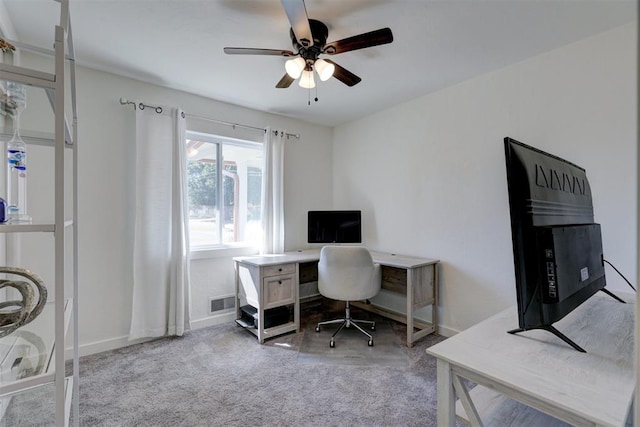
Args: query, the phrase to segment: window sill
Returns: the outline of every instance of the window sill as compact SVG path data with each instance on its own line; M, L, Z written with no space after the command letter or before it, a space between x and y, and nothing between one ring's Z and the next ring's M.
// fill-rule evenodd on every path
M256 255L260 252L257 248L250 246L220 246L218 247L208 247L192 248L190 251L190 259L193 260L205 259L226 258L240 256Z

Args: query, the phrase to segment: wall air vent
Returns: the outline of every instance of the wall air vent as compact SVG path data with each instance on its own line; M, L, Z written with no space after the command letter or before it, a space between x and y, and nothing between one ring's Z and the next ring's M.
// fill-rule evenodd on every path
M230 310L235 308L235 295L231 295L229 296L216 297L209 298L209 314L216 314L220 312Z

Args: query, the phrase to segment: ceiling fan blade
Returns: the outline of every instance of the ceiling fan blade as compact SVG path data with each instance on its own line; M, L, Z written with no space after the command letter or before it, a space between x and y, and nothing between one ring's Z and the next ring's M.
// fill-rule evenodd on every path
M324 60L334 65L335 69L333 75L333 77L337 79L345 84L350 87L356 85L363 79L337 64L335 62L325 58Z
M252 48L226 47L225 46L224 51L226 54L245 55L264 55L283 56L287 57L296 55L295 53L289 50L270 49Z
M379 45L391 43L393 40L393 35L390 28L384 28L343 39L326 44L322 52L331 55Z
M312 35L304 0L281 0L296 38L301 46L306 47L313 46L313 35Z
M285 74L281 79L276 85L276 88L288 88L295 80L287 74L285 72Z

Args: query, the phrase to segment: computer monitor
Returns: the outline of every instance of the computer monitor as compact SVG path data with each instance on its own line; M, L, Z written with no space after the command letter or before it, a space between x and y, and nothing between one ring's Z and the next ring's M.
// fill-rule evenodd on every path
M362 243L361 220L361 211L357 210L328 210L324 211L308 211L308 243Z

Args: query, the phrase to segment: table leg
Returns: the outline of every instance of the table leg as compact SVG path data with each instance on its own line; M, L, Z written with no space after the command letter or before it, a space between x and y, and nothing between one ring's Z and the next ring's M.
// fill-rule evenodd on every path
M439 333L438 307L438 264L431 265L432 271L432 290L433 294L432 313L432 324L434 328L434 333L437 334Z
M460 377L455 374L454 373L452 378L454 387L456 393L459 397L468 419L472 427L483 427L483 424L476 409L474 404L471 400L469 393L466 387L460 378Z
M455 427L455 397L453 381L453 373L451 369L451 365L446 361L438 358L437 363L437 425L440 427Z

